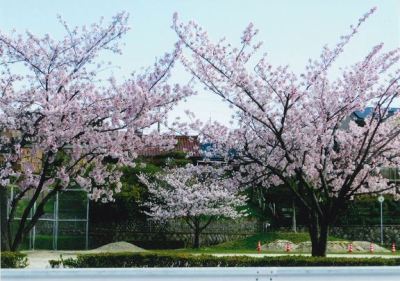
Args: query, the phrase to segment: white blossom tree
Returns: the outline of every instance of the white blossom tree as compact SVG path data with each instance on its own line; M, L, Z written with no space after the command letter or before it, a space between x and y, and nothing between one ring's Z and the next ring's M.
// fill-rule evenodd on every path
M330 71L334 62L357 32L364 21L374 12L375 7L363 16L347 35L341 37L339 43L332 48L324 47L319 59L309 61L304 72L298 75L290 71L288 66L272 66L265 54L253 66L254 55L262 44L254 41L257 31L251 23L243 33L240 46L236 48L222 39L214 43L199 25L191 21L186 25L178 22L175 16L173 26L187 55L181 59L187 70L211 92L223 98L236 112L235 117L239 125L234 129L229 129L216 123L206 125L202 132L204 137L214 143L220 153L235 149L236 157L230 160L233 165L240 167L235 179L248 186L261 185L265 187L286 185L307 213L313 256L325 256L329 228L343 212L351 199L357 194L396 193L396 189L379 173L382 167L397 167L400 163L400 130L399 113L392 110L400 90L399 49L384 51L383 44L378 44L358 62L341 70L339 77L333 77ZM365 118L363 126L350 119L354 112L363 111L372 106L371 114Z
M118 84L112 76L104 79L99 74L108 65L99 61L99 56L104 50L120 54L119 39L128 31L127 22L127 14L121 13L114 16L109 24L101 22L80 28L71 28L60 19L60 23L64 26L66 35L59 40L52 39L49 34L39 38L31 33L6 35L0 32L0 185L2 213L2 249L17 250L23 238L32 228L44 212L44 206L52 196L73 186L80 186L88 192L90 199L106 201L113 200L113 194L119 192L121 185L119 181L121 174L119 167L123 165L131 165L139 152L149 146L161 149L170 147L174 144L174 140L154 132L143 137L143 130L164 119L168 111L183 97L190 93L190 88L166 83L180 49L176 48L170 53L166 54L142 74L135 73L128 79ZM13 232L10 226L13 221L18 204L22 198L29 196L29 202L24 208L17 229ZM5 214L5 205L6 187L10 184L16 185L17 189L11 202L8 218ZM34 210L33 219L28 219L29 213Z
M143 205L149 208L148 215L158 220L164 220L180 218L185 220L193 231L194 237L193 248L200 248L200 236L202 232L212 221L221 218L237 218L244 215L244 211L239 209L244 207L246 201L246 197L238 194L239 190L227 176L225 169L207 165L197 166L189 164L184 167L178 168L167 168L161 173L156 174L154 178L152 179L143 175L140 176L141 181L149 188L150 200Z

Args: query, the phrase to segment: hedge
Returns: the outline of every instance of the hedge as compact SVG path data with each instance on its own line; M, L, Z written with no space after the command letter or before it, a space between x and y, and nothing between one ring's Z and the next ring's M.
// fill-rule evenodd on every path
M277 266L377 266L381 265L390 266L400 265L400 258L392 258L388 259L382 258L329 258L298 256L262 257L262 258L243 256L231 256L219 257L208 255L170 254L140 253L108 253L86 254L78 255L76 259L49 260L51 267L91 268L101 268L114 267L118 268L127 267L254 267Z
M22 253L16 252L1 252L1 268L23 268L27 266L28 262L27 255Z

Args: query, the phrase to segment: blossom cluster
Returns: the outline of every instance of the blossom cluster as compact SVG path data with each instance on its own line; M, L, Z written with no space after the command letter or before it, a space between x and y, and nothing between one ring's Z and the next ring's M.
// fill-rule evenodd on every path
M302 74L291 73L289 66L272 66L266 54L254 65L254 55L260 48L262 42L254 42L257 33L252 24L244 31L240 47L234 47L223 39L213 42L202 28L193 21L186 24L180 23L175 15L173 25L186 55L181 60L187 69L208 90L219 96L236 110L234 117L238 124L237 128L229 129L217 123L196 123L191 127L198 129L206 140L214 144L216 153L223 155L240 171L236 173L237 180L247 185L278 186L282 184L290 186L304 204L310 206L320 201L327 202L346 200L357 194L384 192L398 194L388 179L382 177L380 170L384 167L398 167L400 163L400 129L399 112L391 110L400 94L400 49L385 51L382 44L376 45L361 61L343 69L338 78L332 78L329 72L337 58L357 33L360 27L375 10L374 7L360 18L356 25L351 27L349 33L343 36L333 48L324 47L318 59L310 60ZM371 113L360 122L354 119L354 113L364 111L371 107ZM307 202L307 194L313 197ZM232 158L230 151L236 151Z
M217 167L209 165L195 165L189 164L184 167L176 168L168 168L164 171L155 175L153 178L141 174L140 179L148 188L152 198L144 204L150 211L146 213L155 219L162 220L178 218L199 218L203 217L226 218L235 218L245 215L239 208L245 206L246 198L244 195L240 195L238 187L226 174L227 171L222 167Z
M127 25L128 16L125 12L114 16L109 24L101 22L88 27L72 28L60 19L61 24L65 27L66 36L57 41L48 35L40 37L30 33L8 35L0 32L0 149L1 153L0 170L0 185L4 186L12 181L18 185L23 193L28 190L41 192L50 188L60 190L77 185L87 190L93 200L111 201L114 193L120 190L119 180L121 176L118 167L122 165L131 165L140 152L151 146L170 147L175 144L173 139L153 131L144 137L143 131L156 123L165 120L167 114L177 102L191 93L190 87L168 84L169 73L180 53L178 46L170 53L166 54L143 73L132 74L130 78L119 83L112 77L105 79L99 73L108 65L98 61L103 51L121 53L119 40L129 29ZM21 156L21 148L27 149L31 159L35 158L41 165L34 167Z

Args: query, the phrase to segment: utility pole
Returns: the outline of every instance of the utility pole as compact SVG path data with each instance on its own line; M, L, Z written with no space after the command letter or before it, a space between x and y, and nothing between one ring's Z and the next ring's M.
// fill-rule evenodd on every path
M382 195L378 197L378 200L380 204L380 233L381 245L383 245L383 206L384 198Z

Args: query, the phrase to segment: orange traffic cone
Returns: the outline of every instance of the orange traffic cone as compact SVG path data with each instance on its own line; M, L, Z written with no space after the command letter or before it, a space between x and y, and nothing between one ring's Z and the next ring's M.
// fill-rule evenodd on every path
M374 244L371 242L369 249L371 254L375 253L374 252Z
M262 242L258 241L257 248L258 253L261 253L261 243Z
M291 251L291 247L290 243L286 243L285 250L286 252L290 252Z
M396 252L396 246L394 241L392 244L391 252L394 253Z
M348 246L348 253L352 253L353 251L353 246L351 242Z

